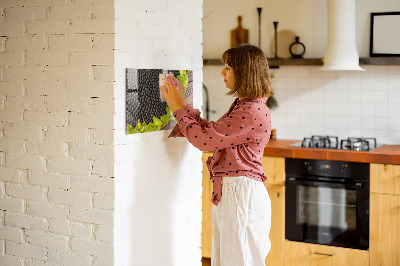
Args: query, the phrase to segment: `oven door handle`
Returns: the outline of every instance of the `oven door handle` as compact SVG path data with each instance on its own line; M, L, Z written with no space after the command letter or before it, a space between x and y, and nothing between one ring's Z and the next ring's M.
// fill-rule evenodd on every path
M326 186L333 185L337 185L342 186L348 188L356 189L360 189L363 187L363 183L361 182L355 182L357 183L351 182L344 182L326 181L316 180L314 181L306 180L302 178L292 177L288 177L286 181L299 183L300 184L317 186L315 185L322 185Z

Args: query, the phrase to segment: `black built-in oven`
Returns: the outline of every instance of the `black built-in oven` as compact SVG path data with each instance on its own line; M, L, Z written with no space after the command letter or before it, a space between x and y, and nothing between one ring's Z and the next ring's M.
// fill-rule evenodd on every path
M369 164L365 163L299 159L293 159L287 158L285 162L286 175L285 222L285 236L288 240L343 247L367 250L369 245Z

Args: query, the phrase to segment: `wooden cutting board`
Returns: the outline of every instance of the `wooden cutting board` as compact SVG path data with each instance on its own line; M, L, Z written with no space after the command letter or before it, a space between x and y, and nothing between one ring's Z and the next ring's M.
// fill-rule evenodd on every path
M231 31L231 48L235 47L239 44L249 43L248 42L249 31L241 26L242 18L241 16L238 16L238 26L236 29L232 30Z

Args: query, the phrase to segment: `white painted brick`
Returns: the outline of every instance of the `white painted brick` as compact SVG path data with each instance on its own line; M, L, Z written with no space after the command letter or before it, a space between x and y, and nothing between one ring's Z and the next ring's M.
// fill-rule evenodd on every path
M114 20L115 14L114 7L114 3L110 2L111 3L98 4L94 4L92 14L93 12L93 19L105 19Z
M22 124L22 116L23 112L22 110L14 111L2 110L0 113L0 121L1 121L12 124Z
M32 259L25 259L25 266L48 266L49 264L47 262L43 261L39 261Z
M112 162L100 161L96 160L93 164L93 173L100 176L105 177L113 177L114 175L114 163Z
M202 54L203 48L202 50L202 45L198 43L190 42L184 42L186 43L182 43L181 46L182 54L184 55L201 56Z
M91 224L87 224L77 222L72 224L72 236L78 237L81 238L86 238L88 239L92 237L92 226Z
M202 28L202 20L197 17L187 16L183 16L181 20L181 25L185 26L183 27L185 28L197 30L201 30Z
M42 139L44 134L42 129L40 127L34 126L9 126L11 127L6 127L4 128L4 132L5 136L12 139L27 140L40 140Z
M55 20L50 22L48 21L37 21L27 22L27 30L28 34L39 34L37 35L46 34L67 34L69 25L69 22L66 20L61 20L57 21Z
M5 182L0 181L0 197L3 198L4 198L6 194L5 193ZM2 219L0 224L4 223L3 222Z
M157 49L161 49L161 40L154 40L142 38L137 37L136 35L131 35L133 36L127 35L129 36L125 36L118 38L121 39L120 44L118 44L118 51L127 52L149 53ZM119 62L123 65L130 65L132 63L128 62L133 60L129 58L130 57L126 58L127 62L126 64L125 64L123 62ZM176 46L177 45L172 45L169 47L175 48ZM126 27L132 27L131 25L127 25ZM125 58L125 55L121 57ZM165 40L164 43L165 45Z
M2 110L0 113L0 121L1 121L12 124L22 124L22 115L23 111L22 110L14 111Z
M114 69L113 67L105 66L95 66L94 69L94 76L95 80L99 81L112 82L114 81Z
M41 19L45 19L46 17L46 8L42 6L33 7L29 7L21 6L17 8L6 8L5 11L5 21L8 22L28 21Z
M94 128L109 129L113 129L114 125L113 124L113 113L107 113L85 114L81 114L71 113L70 116L70 126L76 128Z
M114 99L110 98L102 98L93 97L89 98L81 98L80 101L80 111L86 113L113 113L114 111Z
M76 52L70 52L70 62L69 60L70 65L83 65L81 66L90 65L113 65L114 59L114 53L112 49L111 48L108 52L100 51L102 50L88 51L90 52L85 51L81 52L82 51Z
M106 178L91 176L71 176L70 179L70 184L72 189L81 190L83 191L94 192L105 194L113 195L114 193L114 178Z
M80 19L73 19L70 26L69 33L72 34L83 34L94 33L109 34L114 33L114 20L100 20Z
M35 216L51 218L53 218L63 219L67 218L69 211L69 207L62 205L45 202L33 201L27 201L27 214L29 214Z
M45 51L38 51L40 52L34 51L28 51L26 57L26 65L29 66L64 66L68 64L68 55L67 51L51 51L53 52Z
M23 266L24 264L23 260L21 260L20 256L2 255L0 253L0 261L2 264L0 265L9 266L19 266L17 265Z
M98 194L94 194L96 195L93 195L93 207L96 208L101 209L114 210L114 197L105 195Z
M78 145L72 144L70 148L70 156L73 157L80 159L89 159L98 160L113 161L114 157L114 153L113 148L112 146L98 145L93 144L83 145Z
M19 198L37 200L44 200L46 197L46 191L43 187L37 186L33 186L28 184L24 184L8 183L6 186L6 193L10 196L15 198Z
M32 154L48 156L63 157L67 154L67 151L68 147L66 143L54 142L46 142L40 141L42 142L34 141L27 141L26 144L26 151L28 154Z
M24 151L25 147L25 141L23 140L17 140L4 137L5 138L0 138L0 150L1 150L5 152L16 153L21 153Z
M1 53L5 52L5 42L7 39L7 37L0 37L0 51Z
M105 254L105 255L100 257L96 257L94 261L93 262L93 266L104 266L113 265L114 263L113 259L114 261L113 249L109 254Z
M20 36L24 34L24 24L20 22L9 22L11 23L3 22L5 23L0 23L0 31L2 36Z
M48 110L57 111L80 112L81 111L82 101L80 98L65 98L57 96L47 96L46 99L46 107Z
M30 184L45 186L57 188L65 188L63 189L69 188L69 177L65 175L52 173L44 172L33 171L29 171L27 179Z
M48 261L50 264L54 263L58 265L64 265L85 266L91 266L91 257L87 255L79 254L80 252L76 253L59 251L49 249L48 254Z
M67 245L68 237L49 233L42 232L42 231L31 230L27 230L25 231L26 237L26 242L34 246L36 246L48 248L58 250L65 250L69 247Z
M87 129L76 128L56 127L50 127L47 132L46 135L46 140L51 141L60 141L64 142L81 143L79 144L87 143L88 139Z
M44 171L46 167L45 161L43 157L41 156L36 155L20 154L14 154L10 153L6 155L6 166L21 169L28 169L33 170Z
M47 165L49 173L50 172L62 173L66 174L89 175L90 175L92 168L92 162L88 160L68 159L61 159L55 158L53 159L49 159Z
M90 144L91 143L102 145L113 145L114 143L114 130L104 129L89 129L90 140Z
M8 37L5 43L5 48L7 52L17 52L26 50L27 51L43 51L47 48L47 44L46 39L44 36L31 36L27 37L25 36L22 36L18 37Z
M48 6L63 5L67 4L72 1L68 0L30 0L28 1L24 1L24 5L27 6Z
M84 35L67 35L69 36L53 35L49 36L49 50L52 51L88 51L92 50L92 46L94 45L92 41L94 36L87 34Z
M6 68L4 72L4 78L6 81L13 80L24 80L35 81L39 81L43 80L44 75L44 71L43 68L39 67L19 66L15 66L11 68Z
M5 101L5 106L7 110L37 110L44 111L46 110L45 103L45 98L42 96L7 96L7 98Z
M64 190L54 188L50 188L48 192L48 198L50 202L62 204L66 205L70 205L84 207L90 207L91 200L91 196L89 193L76 191L70 189Z
M78 19L90 19L90 5L86 4L73 4L75 5L55 6L50 6L50 9L48 15L48 19L50 20L54 20L52 19L58 20L63 19L61 20ZM81 2L85 2L87 1L83 1Z
M112 226L113 224L113 212L111 211L95 209L90 209L71 206L70 211L70 215L69 213L68 219L81 222L92 223L96 224Z
M99 81L112 82L114 81L114 67L106 66L95 66L94 69L94 76L95 80Z
M22 96L23 90L23 83L20 81L11 81L7 82L3 81L4 82L0 82L0 95L15 96Z
M93 37L93 49L98 50L105 50L114 49L115 47L115 34L94 34Z
M27 95L31 97L34 96L56 96L62 98L66 97L67 95L67 87L65 82L51 81L53 82L46 81L34 82L26 81L25 84Z
M71 225L69 221L68 220L52 219L50 220L49 221L49 231L52 233L60 235L71 235Z
M21 214L10 212L6 212L5 217L5 224L8 226L25 229L41 230L45 230L48 228L48 224L46 219L41 217L37 217L29 215Z
M24 208L24 201L21 199L7 197L0 199L0 210L10 211L22 213Z
M5 154L7 153L3 152L0 152L0 166L5 166Z
M107 243L91 240L77 238L73 237L70 242L71 248L73 251L80 252L86 254L95 256L99 256L112 255L113 248L113 244Z
M6 254L8 254L20 257L31 258L39 260L45 260L46 254L46 249L42 247L30 246L32 245L25 244L21 244L10 241L6 241Z
M3 66L22 66L24 62L23 59L23 53L21 52L17 52L15 53L0 53L0 65Z
M50 67L50 66L44 68L44 76L46 80L55 81L67 81L71 80L80 81L89 81L91 78L92 74L92 70L90 66L76 66L54 67Z
M22 230L17 228L4 226L0 226L0 239L13 241L18 243L22 243L23 241L23 235L24 235Z
M113 232L114 228L109 226L98 226L94 233L97 240L104 241L104 242L113 243Z
M168 26L164 25L158 25L141 24L137 25L136 33L139 38L155 40L166 40L169 38L170 34L170 30Z
M77 97L109 97L109 98L113 97L114 93L114 86L112 82L95 82L97 81L91 82L81 82L71 81L69 86L70 92L70 96Z
M50 126L66 126L68 123L68 113L66 112L48 112L30 111L26 111L24 114L24 119L27 123L29 125Z

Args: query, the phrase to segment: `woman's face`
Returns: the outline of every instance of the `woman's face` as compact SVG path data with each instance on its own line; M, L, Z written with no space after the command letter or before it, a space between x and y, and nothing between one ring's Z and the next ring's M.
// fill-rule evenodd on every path
M228 65L226 63L223 69L222 68L221 75L223 76L225 85L227 88L232 89L234 88L235 81L235 77L233 69Z

